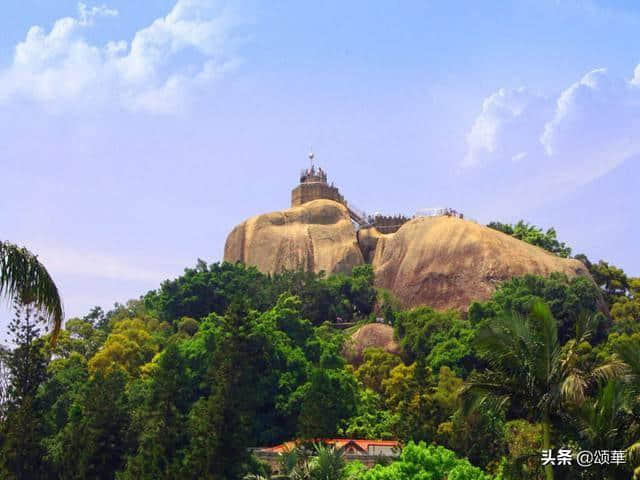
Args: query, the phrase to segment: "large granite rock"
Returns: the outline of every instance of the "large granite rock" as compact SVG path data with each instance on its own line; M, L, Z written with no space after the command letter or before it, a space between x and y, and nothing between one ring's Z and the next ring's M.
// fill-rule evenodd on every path
M546 275L556 271L565 273L570 277L589 274L585 266L578 260L560 258L540 248L471 221L446 216L414 219L403 225L395 234L378 236L372 261L378 286L388 289L407 307L426 305L439 309L465 309L472 301L488 299L500 282L529 273L533 274Z
M582 262L560 258L541 249L474 222L451 217L416 218L403 225L395 234L382 234L374 229L361 229L357 235L346 208L342 204L329 200L316 200L287 210L256 216L237 226L228 236L225 247L224 260L232 262L239 261L268 273L301 267L315 272L324 271L328 273L350 272L352 268L367 261L374 267L377 286L388 289L407 307L426 305L439 309L466 309L473 300L488 300L500 282L528 273L543 275L556 271L563 272L570 276L589 275Z
M254 266L264 272L273 273L288 269L302 268L317 272L324 271L328 273L349 272L356 266L365 262L357 242L355 229L351 221L347 210L342 204L329 200L315 200L301 206L282 211L265 214L251 218L234 228L228 237L225 245L224 260L231 262L239 261Z

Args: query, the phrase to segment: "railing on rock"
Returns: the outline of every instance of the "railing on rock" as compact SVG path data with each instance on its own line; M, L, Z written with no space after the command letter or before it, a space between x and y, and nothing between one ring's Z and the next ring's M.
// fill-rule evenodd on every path
M361 227L368 225L369 223L366 213L349 202L347 205L347 208L352 219L354 221Z
M447 216L459 218L464 219L464 214L454 209L447 207L436 207L432 208L424 208L417 211L414 215L414 217L428 217Z

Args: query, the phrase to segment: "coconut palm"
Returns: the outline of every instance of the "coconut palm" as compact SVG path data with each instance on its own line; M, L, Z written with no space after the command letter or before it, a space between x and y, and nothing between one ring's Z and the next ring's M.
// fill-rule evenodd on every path
M595 382L606 381L622 376L627 368L623 362L614 360L589 371L582 369L579 360L578 347L591 336L593 321L583 316L576 324L576 338L569 340L564 346L559 343L557 323L546 304L540 301L534 303L530 314L526 317L511 312L490 322L477 333L476 344L478 351L489 364L488 370L473 374L463 388L462 398L467 408L492 405L497 408L509 407L511 416L541 422L543 431L542 448L548 450L551 445L551 416L567 404L578 405L583 402L588 390ZM552 465L546 465L544 474L548 480L553 480Z
M640 341L632 338L627 341L620 344L616 350L616 354L628 365L629 371L625 379L629 388L630 393L634 397L632 400L636 405L640 404ZM637 439L627 450L628 452L629 463L635 467L634 478L640 480L640 426L636 421L632 429L628 429L629 437Z
M588 398L577 412L576 419L582 441L581 446L591 451L607 451L618 450L625 445L630 433L634 430L633 425L633 414L630 402L631 393L627 385L622 380L612 380L598 390L594 398ZM586 473L586 478L605 479L628 478L627 471L619 469L613 469L607 464L594 464ZM633 460L630 455L629 464Z
M63 308L57 287L44 266L35 255L25 248L6 242L0 241L0 295L10 298L17 298L24 303L31 303L47 315L52 327L52 341L55 342L63 321Z
M626 379L632 392L636 396L636 400L640 401L640 341L632 337L630 340L620 343L616 349L616 354L628 365L629 369Z
M624 443L624 438L629 426L632 415L629 406L629 391L621 381L615 380L609 382L600 389L595 397L583 403L577 417L581 436L588 445L591 450L612 450L619 449Z

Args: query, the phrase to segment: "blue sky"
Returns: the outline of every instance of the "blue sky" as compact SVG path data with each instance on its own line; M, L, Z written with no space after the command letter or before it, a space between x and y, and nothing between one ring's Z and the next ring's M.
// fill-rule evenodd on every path
M0 200L0 237L24 245L39 254L59 284L69 316L84 314L93 305L109 306L137 297L201 258L211 262L220 260L226 235L235 224L254 214L286 207L309 148L350 201L364 210L411 214L423 207L452 206L481 222L525 220L558 230L559 237L594 259L606 259L639 276L637 228L640 136L640 7L636 2L554 1L489 2L422 1L418 2L217 2L210 0L163 0L91 2L23 0L5 2L0 24L0 173L3 179ZM8 309L0 310L0 323L6 323Z

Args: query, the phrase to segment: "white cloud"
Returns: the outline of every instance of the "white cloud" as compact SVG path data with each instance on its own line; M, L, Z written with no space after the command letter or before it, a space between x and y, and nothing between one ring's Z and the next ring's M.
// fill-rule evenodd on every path
M566 89L558 98L554 116L545 126L540 140L545 149L546 154L570 166L570 172L577 183L585 183L602 175L614 168L627 159L640 153L640 86L632 81L611 78L603 68L588 73L583 78Z
M184 107L195 93L210 84L212 80L237 64L234 53L232 34L238 24L236 17L228 8L220 7L212 0L178 0L167 16L155 20L148 26L138 31L130 42L122 40L108 42L104 45L95 45L87 40L86 34L97 17L114 17L118 12L105 6L89 7L82 3L78 3L78 18L67 17L57 20L49 32L38 26L31 27L24 40L16 46L12 64L0 72L0 103L23 100L41 103L56 109L115 106L135 111L140 110L155 113L173 112Z
M468 169L473 168L476 172L491 165L495 172L509 172L512 184L519 184L521 191L534 196L536 191L545 191L550 198L555 190L570 191L603 175L627 159L640 154L640 64L635 70L634 77L629 81L613 78L603 69L591 71L563 91L555 101L531 93L525 87L513 90L500 89L485 100L481 112L469 132L467 153L460 165Z
M634 77L632 78L630 83L634 85L640 86L640 64L638 64L634 70Z
M105 5L88 7L84 2L78 2L78 20L81 25L92 25L94 18L102 16L105 17L114 17L118 15L118 10L110 8Z
M526 158L527 154L527 152L519 152L512 157L512 161L514 162L518 162Z
M530 126L532 121L542 122L543 115L549 111L548 100L524 87L515 89L501 89L492 94L484 100L481 112L476 119L467 137L467 152L461 165L467 168L485 165L501 159L513 159L531 147Z

